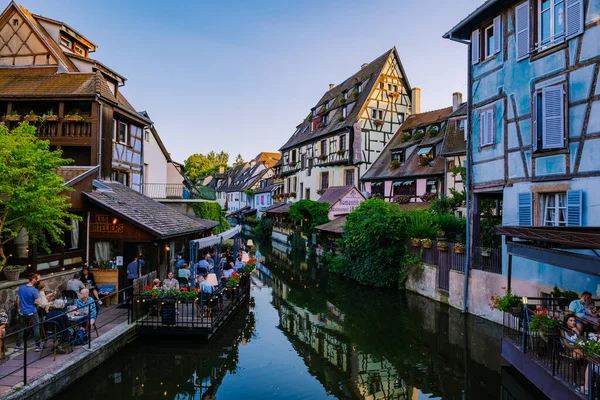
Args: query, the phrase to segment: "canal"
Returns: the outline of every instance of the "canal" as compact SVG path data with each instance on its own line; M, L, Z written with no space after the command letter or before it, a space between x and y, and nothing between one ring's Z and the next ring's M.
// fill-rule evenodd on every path
M84 392L87 399L220 399L457 399L541 399L546 398L516 371L507 366L500 355L500 326L471 316L464 318L459 311L411 293L363 287L327 274L317 263L291 259L275 249L268 249L264 266L254 272L250 303L212 340L183 340L179 337L140 339L55 397L59 399L80 397Z

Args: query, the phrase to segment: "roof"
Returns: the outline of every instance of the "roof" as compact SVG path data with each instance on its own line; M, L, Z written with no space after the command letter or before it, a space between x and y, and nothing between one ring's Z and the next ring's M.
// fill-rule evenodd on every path
M289 213L289 210L292 204L293 203L280 203L282 204L277 204L269 208L262 210L266 213L283 214L285 214Z
M344 229L347 219L347 215L340 217L321 225L315 227L316 231L317 230L333 233L340 234L344 233Z
M444 162L439 159L439 154L436 155L432 166L426 165L420 165L417 150L413 151L410 155L400 167L395 169L391 167L392 158L392 150L407 149L414 146L422 147L431 146L437 146L444 138L447 130L447 126L442 126L439 133L434 136L427 131L422 139L411 139L407 141L403 141L403 133L411 130L420 128L424 129L430 125L437 124L447 121L452 111L452 107L445 108L424 113L409 116L389 142L375 161L363 176L362 180L371 180L406 177L439 175L444 173Z
M85 45L89 46L92 51L96 50L98 46L86 37L65 23L61 21L55 20L41 15L33 14L32 15L35 19L40 20L46 21L54 24L63 26L66 30L68 29L67 33L77 37L77 39L83 41Z
M64 166L59 169L55 171L55 174L61 177L65 180L65 186L71 186L82 179L89 174L96 172L99 166Z
M160 238L176 237L205 231L211 228L201 220L189 217L132 189L118 182L104 181L93 181L99 186L108 187L108 191L96 188L91 192L84 192L84 196L95 204L108 211L118 215L144 230Z
M328 203L332 205L343 198L346 195L355 187L350 185L348 186L334 186L327 188L318 200L318 202L324 202Z
M269 178L269 181L266 187L256 190L255 193L256 194L266 193L271 192L279 187L283 185L283 183L274 183L272 178Z
M441 153L442 156L446 156L466 154L466 142L464 134L465 134L464 129L460 129L459 121L449 121Z
M329 123L325 127L312 130L310 126L313 122L307 119L303 120L297 127L296 131L280 149L282 151L316 139L336 131L350 128L357 121L363 105L367 100L372 88L376 83L377 79L373 79L380 75L387 60L392 55L396 55L403 77L407 92L410 93L411 89L395 48L392 48L371 62L365 67L360 70L340 84L326 92L317 103L315 109L318 110L327 102L334 100L328 108L329 112ZM350 94L358 83L363 83L363 89L356 100L348 99L343 105L341 101L343 91L348 91ZM341 123L338 119L342 112L342 105L348 106L348 115Z
M494 17L499 13L501 9L509 7L511 4L516 3L521 0L488 0L476 9L444 35L443 38L454 40L470 40L471 32L475 29L475 25L482 21Z

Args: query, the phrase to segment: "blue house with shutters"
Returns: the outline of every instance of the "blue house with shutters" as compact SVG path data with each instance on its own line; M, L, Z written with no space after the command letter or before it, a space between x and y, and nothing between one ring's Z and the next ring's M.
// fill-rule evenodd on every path
M600 227L600 54L600 0L488 0L446 34L446 38L469 46L468 160L471 230L470 258L474 263L487 243L481 243L492 219L505 226L556 227ZM600 295L599 278L523 257L514 257L511 266L513 282L519 282L529 296L538 295L555 285L580 292L584 290ZM503 249L503 272L508 273L507 243L497 242ZM572 250L584 254L594 254L593 250Z

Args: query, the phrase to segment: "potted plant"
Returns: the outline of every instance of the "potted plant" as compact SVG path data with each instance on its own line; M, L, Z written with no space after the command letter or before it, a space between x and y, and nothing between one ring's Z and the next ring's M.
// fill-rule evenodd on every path
M431 136L435 137L436 136L438 135L439 131L439 127L435 125L430 127L427 133Z
M339 156L344 156L346 151L347 150L339 150L335 153Z
M457 254L463 254L465 248L463 244L459 242L456 242L454 246L454 252Z
M505 296L491 296L491 302L489 305L492 310L496 309L503 312L507 312L511 314L516 317L520 317L522 315L523 311L522 297L514 294L511 289L506 289L506 287L502 287L505 291Z
M392 160L390 166L392 169L396 169L400 167L401 165L400 161L398 160Z
M53 109L50 109L47 113L42 116L42 118L44 122L54 122L58 121L58 116L54 114L54 113Z
M319 189L321 190L317 190L317 194L321 195L325 193L326 189Z
M186 287L185 287L179 291L177 297L177 299L185 303L193 303L198 297L198 289L194 288L191 289L191 290Z
M439 251L446 252L448 251L448 243L444 241L438 241L437 243L437 247Z
M321 155L320 155L316 158L320 161L324 161L327 160L327 155L323 154Z
M423 129L418 129L413 135L413 139L415 140L419 140L422 139L425 135Z
M388 97L390 97L394 98L399 97L399 92L388 92Z
M406 204L410 202L411 197L407 195L397 195L393 197L393 202L401 204Z
M425 239L421 239L421 244L423 248L430 249L432 248L432 240L427 238L423 238Z
M425 193L419 197L424 202L429 202L437 197L437 195L432 193Z
M359 95L360 94L358 90L358 89L355 88L352 92L351 95L355 100Z
M481 249L481 253L480 253L482 257L490 257L493 250L492 248L486 247L482 247Z
M600 364L600 344L598 336L590 332L588 340L580 338L575 342L583 352L584 352L586 356L597 364Z
M24 272L27 267L26 265L8 265L2 269L4 273L5 278L9 281L16 281L18 280L21 273Z
M5 116L4 119L6 121L10 121L17 122L21 120L21 116L16 112L18 111L12 111L10 114Z
M345 99L343 95L341 96L340 97L340 104L342 104L342 105L346 103L347 100Z
M428 156L420 156L419 159L419 163L421 166L425 166L428 165L430 160L426 157Z
M69 112L65 118L66 121L79 122L83 121L84 119L83 117L78 114L78 112L74 111L76 112Z
M288 163L288 166L293 168L294 167L296 166L297 162L291 161Z
M326 126L326 124L322 122L321 122L318 124L318 128L325 128Z
M401 139L402 142L406 142L410 140L411 140L412 137L410 133L406 132L402 134Z
M290 192L289 195L290 198L296 198L296 192Z
M337 119L338 122L342 122L346 119L342 116L344 115L339 115Z
M416 247L420 247L421 243L421 240L417 238L411 238L411 246Z
M551 335L556 335L558 332L558 328L562 322L556 316L550 317L546 308L537 307L534 314L531 319L529 325L531 331L536 332L544 339Z
M375 127L382 127L384 125L384 121L379 119L376 119L374 122Z
M307 120L310 120L308 121L312 120L313 116L313 112L311 111L307 117Z
M318 114L322 115L322 114L326 113L327 109L326 105L323 105L320 109L318 113Z
M24 120L30 122L38 122L40 119L40 117L36 115L35 114L33 110L31 110L29 114L24 117Z

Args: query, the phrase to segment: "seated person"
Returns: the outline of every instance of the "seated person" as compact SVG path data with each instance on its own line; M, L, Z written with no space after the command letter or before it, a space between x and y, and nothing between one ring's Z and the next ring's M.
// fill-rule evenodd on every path
M45 320L54 322L58 324L58 328L61 333L60 338L62 341L67 342L69 341L73 331L70 327L69 321L67 315L65 311L65 304L62 299L58 299L50 304L50 310L46 316Z
M90 314L90 322L92 326L95 322L97 313L95 301L89 297L89 291L86 287L80 290L79 298L76 300L74 305L78 308L78 313L81 315L88 315L88 311Z
M227 279L231 277L231 275L235 272L232 261L230 262L224 266L222 273L222 278Z
M40 281L38 281L34 286L38 289L39 293L38 294L38 298L36 302L37 306L43 310L44 310L44 314L48 312L49 310L50 304L50 300L52 300L54 296L55 295L51 294L47 296L44 290L45 286L44 282Z
M189 265L188 264L184 264L183 267L178 270L178 277L180 278L184 278L189 280L191 273L191 269Z
M88 267L84 266L82 269L81 278L82 283L91 291L93 297L97 300L99 305L101 305L103 301L100 301L97 289L97 285L94 276L92 272L90 272Z
M586 315L593 318L598 318L599 314L596 309L595 302L593 301L587 302Z
M176 268L181 269L179 268L183 268L183 267L186 262L185 260L181 255L177 255Z
M210 254L206 254L203 260L199 261L197 265L197 273L203 275L207 273L212 267L210 261Z
M580 331L578 325L580 326L582 324L577 324L576 318L572 315L565 316L563 335L567 342L571 346L576 346L576 342L580 337ZM583 352L578 348L574 348L572 352L572 357L578 358L583 356Z
M85 286L82 281L81 283L80 276L77 272L72 278L67 281L66 289L64 290L71 291L72 291L76 293L80 293L80 290L84 288Z
M196 286L200 292L208 294L212 294L213 292L213 287L207 283L205 278L200 275L196 277Z
M174 274L173 272L169 272L167 277L168 278L163 281L163 288L165 289L174 288L179 289L179 282L175 279L174 278Z
M160 279L156 278L153 280L153 284L152 288L155 289L160 289L161 287L161 283Z
M2 349L4 346L4 342L5 330L8 323L8 315L4 309L0 308L0 359L2 359L2 355L3 353Z
M592 295L587 291L582 293L580 299L573 300L569 305L569 311L573 313L576 317L581 318L585 317L586 310L586 306L589 301L591 301Z
M234 269L237 271L240 271L246 264L246 263L242 261L242 256L238 256L237 260L234 265Z

